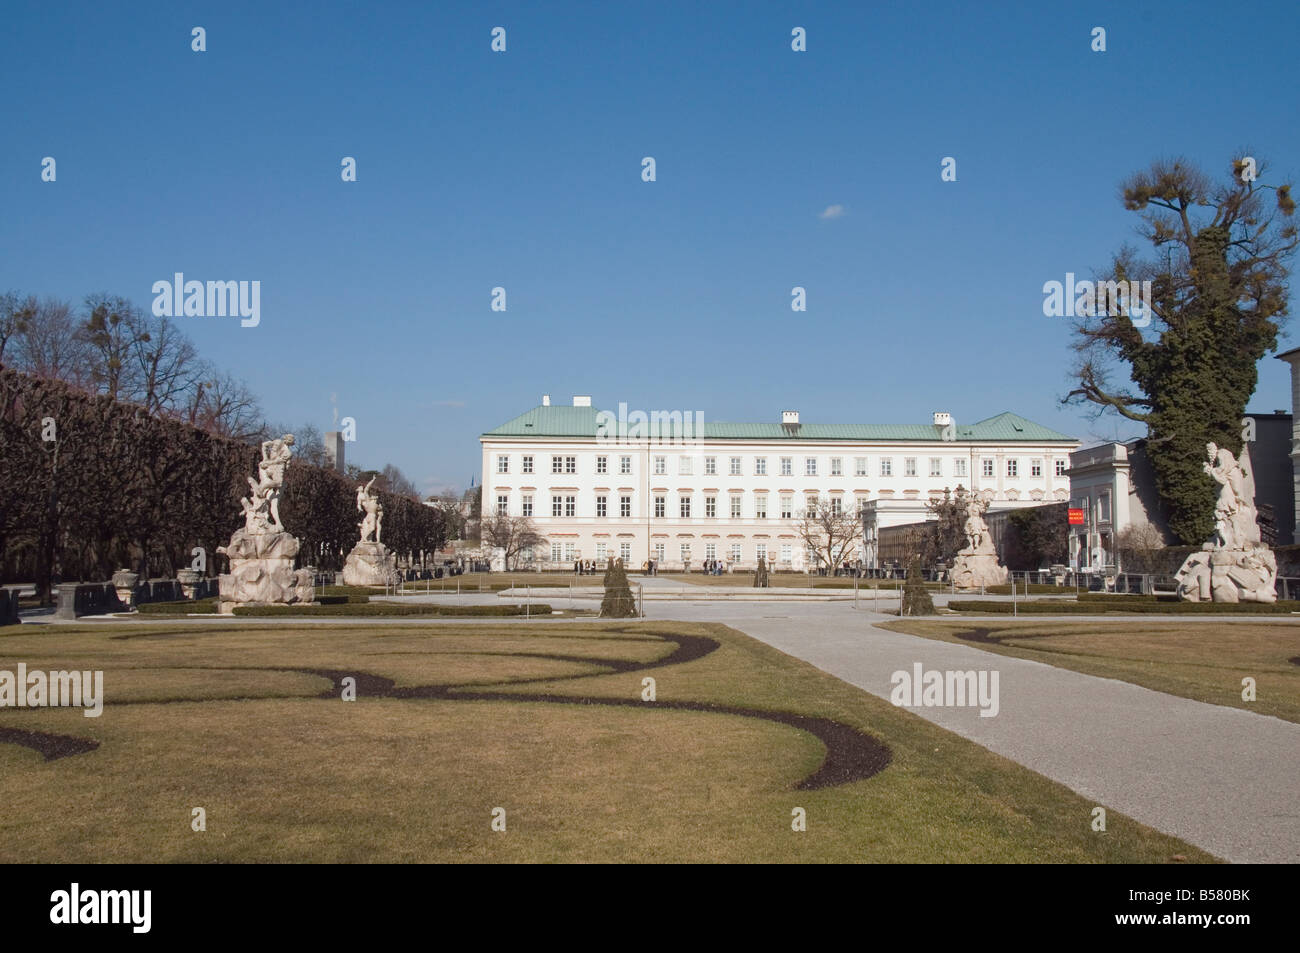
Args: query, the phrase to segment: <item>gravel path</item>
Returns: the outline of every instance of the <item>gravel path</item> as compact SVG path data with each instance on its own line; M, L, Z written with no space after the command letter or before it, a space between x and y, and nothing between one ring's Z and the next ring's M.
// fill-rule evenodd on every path
M1112 808L1233 862L1294 863L1300 861L1300 725L1267 716L1188 700L1136 686L953 644L882 630L870 624L887 618L837 604L793 605L646 603L651 617L723 622L886 700L894 671L911 671L918 661L924 670L999 671L999 710L995 717L980 717L978 708L915 707L914 713L1067 786L1101 806Z

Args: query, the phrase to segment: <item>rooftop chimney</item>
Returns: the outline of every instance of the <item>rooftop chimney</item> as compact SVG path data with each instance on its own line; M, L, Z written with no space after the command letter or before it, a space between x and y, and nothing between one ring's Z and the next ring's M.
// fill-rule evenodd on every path
M328 431L324 437L327 465L341 473L345 472L345 444L342 432L338 431Z
M542 406L550 406L550 395L542 395Z
M573 407L591 407L591 397L589 396L573 396Z
M952 415L948 412L933 412L933 424L937 426L949 426L952 422Z
M799 412L797 411L786 410L782 412L782 424L787 425L799 425Z

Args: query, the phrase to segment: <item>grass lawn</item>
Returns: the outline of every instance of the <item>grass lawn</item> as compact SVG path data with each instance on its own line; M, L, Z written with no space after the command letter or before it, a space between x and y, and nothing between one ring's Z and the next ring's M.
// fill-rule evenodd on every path
M1093 801L722 625L656 622L456 625L419 623L319 626L235 620L223 624L155 622L13 627L0 633L0 669L103 669L106 700L101 718L85 718L80 709L0 709L0 741L13 741L18 731L93 739L96 749L51 760L21 743L0 743L0 862L481 861L1203 862L1213 857L1110 811L1107 832L1090 830ZM348 673L357 678L358 701L342 701L337 690ZM657 702L641 702L642 678L657 681ZM191 831L193 807L206 809L207 831ZM505 808L507 831L491 831L491 811ZM807 811L807 832L790 829L795 807ZM794 713L793 725L770 713Z
M1146 622L1138 618L1117 621L1113 616L1086 622L1017 622L997 620L931 621L910 620L880 624L883 628L945 641L976 645L988 651L1037 661L1093 675L1119 679L1178 696L1219 705L1240 708L1300 723L1300 665L1291 660L1300 658L1300 625L1293 621ZM1256 680L1256 701L1248 702L1241 698L1243 677Z

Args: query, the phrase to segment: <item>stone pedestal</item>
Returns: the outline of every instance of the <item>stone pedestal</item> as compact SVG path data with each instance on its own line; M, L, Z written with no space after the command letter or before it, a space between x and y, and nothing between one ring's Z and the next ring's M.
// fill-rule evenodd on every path
M968 591L1006 584L1009 578L1007 569L998 563L996 552L990 551L975 551L968 548L957 553L951 572L954 589Z
M183 598L194 601L198 596L198 590L204 579L203 573L194 570L178 570L177 579L182 591Z
M118 599L128 609L135 609L136 599L136 588L139 578L137 573L124 569L116 571L112 576L112 583L116 591Z
M346 560L343 572L343 581L346 586L374 586L385 585L397 578L397 573L395 556L383 544L373 541L361 541L356 544Z
M230 615L236 605L292 604L311 603L314 597L310 570L294 570L293 564L300 545L297 539L285 531L251 535L241 528L233 535L229 546L217 550L229 556L231 572L219 577L219 612Z

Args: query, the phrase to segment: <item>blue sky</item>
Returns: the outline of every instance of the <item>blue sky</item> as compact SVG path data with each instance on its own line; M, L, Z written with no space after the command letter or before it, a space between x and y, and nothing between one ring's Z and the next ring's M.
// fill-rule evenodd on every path
M1241 13L1217 3L865 4L8 3L0 43L4 144L0 154L0 289L76 298L102 289L150 306L152 283L181 270L188 278L261 280L262 324L250 329L231 318L179 318L206 357L246 378L272 419L332 426L335 410L358 421L349 458L373 467L393 461L423 488L466 484L481 466L477 436L551 395L559 403L589 393L599 406L702 411L706 420L776 420L785 408L818 422L922 422L940 408L969 423L1007 409L1084 439L1136 435L1135 426L1058 404L1069 387L1068 326L1042 314L1042 283L1103 268L1139 221L1116 200L1118 182L1159 156L1185 155L1219 177L1241 147L1272 162L1272 180L1297 178L1295 35L1300 4L1264 1ZM1290 408L1286 365L1266 357L1251 410ZM341 157L357 158L358 182L340 181ZM42 157L57 158L58 182L40 182ZM807 288L808 312L790 311L793 286ZM957 182L940 182L942 157L957 158ZM792 27L807 28L807 53L790 50ZM1092 27L1107 29L1107 53L1090 51ZM191 27L207 29L207 52L191 52ZM506 287L508 311L490 311L492 287ZM506 53L489 50L493 26L507 29ZM641 182L641 157L656 158L657 182Z

